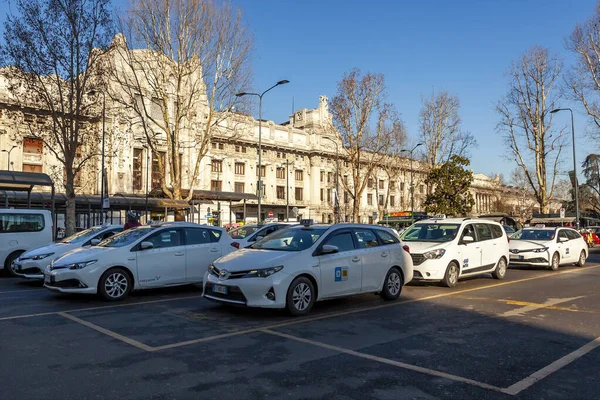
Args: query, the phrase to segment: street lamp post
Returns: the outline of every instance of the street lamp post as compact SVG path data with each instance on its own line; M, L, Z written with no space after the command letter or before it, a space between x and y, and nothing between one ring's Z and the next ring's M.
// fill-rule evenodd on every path
M7 154L7 170L10 170L10 159L11 153L14 149L18 147L17 145L13 145L10 150L2 150L2 152L6 152Z
M339 147L337 142L331 138L326 136L323 136L324 139L331 141L335 145L336 149L336 176L335 181L336 191L336 195L334 201L334 205L336 212L335 219L337 224L338 223L340 222L339 203Z
M104 204L105 184L105 122L106 100L106 96L105 91L102 91L103 100L102 115L102 134L101 157L101 195L100 199L101 207L101 223L105 222ZM96 95L98 93L94 90L92 90L87 93L92 96Z
M416 148L424 144L422 143L417 143L411 150L405 149L401 150L401 152L409 152L410 154L410 180L411 202L411 222L415 223L414 222L414 191L413 174L414 176L413 167L413 153Z
M258 217L257 219L260 224L261 220L261 215L262 193L262 99L265 94L277 86L289 83L289 80L281 80L260 94L256 93L246 92L241 92L236 94L237 97L240 97L248 95L255 96L259 97L259 132L258 155L258 211Z
M562 111L569 111L571 114L572 138L573 158L574 178L575 182L574 183L575 198L576 220L576 228L579 229L580 225L579 197L579 193L577 175L576 152L575 144L574 123L574 117L572 109L568 108L557 108L559 109L554 109L549 113L553 114Z

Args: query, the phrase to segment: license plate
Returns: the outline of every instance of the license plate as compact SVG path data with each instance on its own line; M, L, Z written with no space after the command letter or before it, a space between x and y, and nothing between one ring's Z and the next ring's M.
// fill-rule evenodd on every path
M51 283L51 276L49 275L45 275L44 278L44 282L47 283Z
M217 293L223 294L227 294L228 290L227 286L217 285L213 285L212 288L212 292Z
M517 260L521 260L525 257L521 255L510 255L510 259Z

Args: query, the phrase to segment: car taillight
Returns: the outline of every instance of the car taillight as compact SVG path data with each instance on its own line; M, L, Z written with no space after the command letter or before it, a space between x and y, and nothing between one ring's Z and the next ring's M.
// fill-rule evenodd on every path
M408 245L403 245L403 250L410 254L410 249Z
M237 242L232 242L231 245L232 246L236 248L237 249L241 248L240 247L240 244Z
M508 243L510 243L510 238L508 235L507 238Z

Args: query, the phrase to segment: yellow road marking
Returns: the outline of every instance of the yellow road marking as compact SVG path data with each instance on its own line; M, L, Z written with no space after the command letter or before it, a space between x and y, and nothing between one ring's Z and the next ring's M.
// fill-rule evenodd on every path
M524 301L508 299L498 299L482 297L477 297L457 296L457 298L466 300L479 301L497 302L502 303L509 305L515 305L525 307L530 307L538 309L546 309L553 310L566 311L580 313L591 313L595 314L600 313L600 310L585 310L569 307L564 307L553 305ZM577 298L581 298L581 296Z

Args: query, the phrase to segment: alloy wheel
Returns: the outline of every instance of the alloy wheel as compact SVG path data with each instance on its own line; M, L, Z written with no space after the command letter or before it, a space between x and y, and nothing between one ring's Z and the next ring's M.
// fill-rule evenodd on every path
M393 272L389 275L388 279L387 286L389 293L393 296L394 296L400 292L401 286L401 280L399 275L397 272Z
M304 311L309 305L311 301L312 295L310 287L304 283L300 283L293 289L293 298L292 296L294 307L299 311Z
M128 288L128 284L127 277L122 273L118 272L114 272L108 276L105 282L105 290L108 296L112 298L118 298L123 296L126 292Z
M452 264L450 267L449 276L449 282L453 285L457 283L458 277L458 270L456 266L457 265Z
M507 267L506 263L503 258L499 261L498 270L498 274L501 278L502 277L505 275Z

